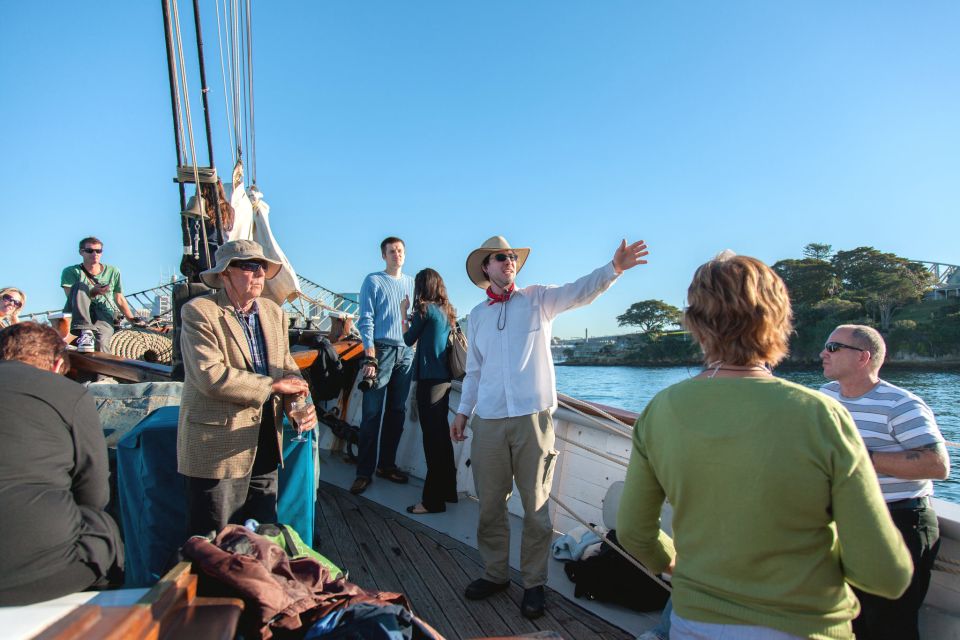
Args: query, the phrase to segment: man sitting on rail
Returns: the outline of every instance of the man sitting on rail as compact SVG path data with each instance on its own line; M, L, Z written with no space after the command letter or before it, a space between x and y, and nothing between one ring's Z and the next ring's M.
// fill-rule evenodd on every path
M918 640L918 614L928 589L932 568L940 546L937 517L928 500L933 494L933 480L943 480L949 476L950 465L943 438L931 410L923 400L908 391L880 379L878 373L884 361L886 347L882 336L873 328L860 325L840 325L832 332L821 354L824 375L833 381L820 390L841 402L850 412L865 443L878 477L883 495L894 523L901 532L913 559L915 573L907 590L898 600L890 600L855 589L861 605L861 613L852 623L858 640L895 639Z
M107 351L115 329L115 324L121 316L134 324L143 324L143 320L134 314L123 295L119 268L100 262L104 245L96 237L87 237L78 242L82 263L65 267L61 275L61 285L67 297L67 304L64 310L72 313L71 332L78 336L76 347L79 352Z
M64 342L53 328L26 321L0 331L0 463L0 537L4 547L0 557L0 606L23 605L44 601L89 588L119 582L123 565L123 549L118 526L105 510L109 497L107 449L94 401L84 387L58 374L64 367Z

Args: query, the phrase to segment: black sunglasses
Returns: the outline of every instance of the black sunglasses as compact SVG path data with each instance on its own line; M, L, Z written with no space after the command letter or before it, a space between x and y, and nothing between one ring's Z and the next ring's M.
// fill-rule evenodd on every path
M23 305L22 301L15 299L11 295L7 294L2 294L2 301L13 304L17 309L21 309Z
M103 250L102 248L98 249L89 248L85 248L81 251L88 254L100 254L104 251Z
M509 260L514 262L518 262L518 256L515 254L510 254L498 253L493 256L495 260L499 262L503 262Z
M838 342L828 342L823 346L829 353L834 353L842 349L849 349L854 350L860 352L864 352L868 351L868 350Z
M259 269L265 271L266 263L254 260L249 260L245 261L233 261L230 266L236 267L244 271L256 273Z

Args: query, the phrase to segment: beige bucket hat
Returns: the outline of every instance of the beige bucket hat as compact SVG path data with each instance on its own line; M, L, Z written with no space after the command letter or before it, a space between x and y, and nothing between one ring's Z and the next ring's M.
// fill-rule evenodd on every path
M218 248L215 255L216 263L213 268L201 272L200 276L204 284L212 288L218 289L223 287L221 275L231 262L239 260L257 260L265 263L265 276L267 280L274 278L280 271L283 266L280 262L266 258L260 244L251 240L237 240L228 242Z
M487 255L511 251L518 256L516 272L519 273L530 253L530 248L517 248L511 247L508 241L502 236L493 236L485 241L481 247L471 252L466 261L466 267L467 275L474 284L483 290L489 287L490 283L482 268L482 264Z

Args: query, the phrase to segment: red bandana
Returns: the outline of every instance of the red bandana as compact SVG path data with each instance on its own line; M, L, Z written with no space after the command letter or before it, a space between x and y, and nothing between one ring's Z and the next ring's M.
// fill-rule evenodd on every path
M491 287L486 288L486 293L489 299L489 306L499 302L507 302L515 291L515 285L511 284L504 292L502 295L494 292Z

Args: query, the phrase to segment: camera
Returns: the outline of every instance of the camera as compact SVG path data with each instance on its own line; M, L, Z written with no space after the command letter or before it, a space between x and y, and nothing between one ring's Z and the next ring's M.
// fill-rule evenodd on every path
M358 387L361 392L366 392L376 387L378 380L378 363L375 358L367 357L360 363L362 369L369 365L374 369L372 373L364 376L358 384Z

